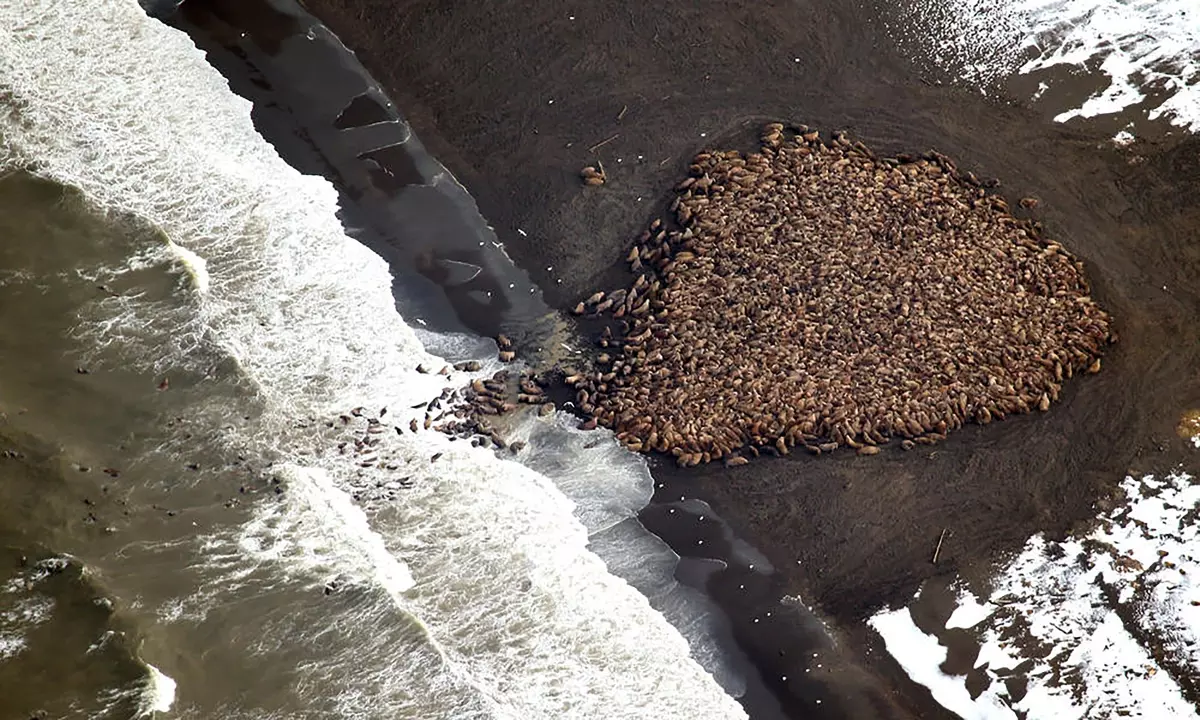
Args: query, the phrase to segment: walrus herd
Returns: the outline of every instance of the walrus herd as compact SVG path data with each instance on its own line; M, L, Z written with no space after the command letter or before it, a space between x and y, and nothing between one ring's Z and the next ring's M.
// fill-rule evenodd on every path
M1017 413L1047 410L1073 373L1099 371L1103 348L1115 340L1108 315L1091 299L1083 267L1062 246L1043 237L1040 224L1012 216L1005 201L940 153L880 159L864 145L836 133L828 143L807 127L772 124L765 127L759 152L705 151L696 156L670 207L675 222L654 221L628 252L633 283L614 292L594 294L575 308L577 314L609 318L594 369L569 376L579 409L634 451L671 453L683 467L719 460L735 466L762 452L785 455L798 446L818 455L845 446L867 455L895 439L906 449L938 441L967 422L987 423Z

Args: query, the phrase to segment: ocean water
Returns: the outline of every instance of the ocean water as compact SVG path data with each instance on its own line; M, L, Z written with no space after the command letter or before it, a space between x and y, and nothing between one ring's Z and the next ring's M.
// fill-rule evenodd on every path
M416 406L472 379L467 373L425 374L415 368L444 366L425 346L484 360L483 375L495 370L490 347L465 336L421 336L398 314L386 263L344 233L333 187L290 168L254 130L248 103L234 95L186 36L148 17L135 0L99 0L84 4L30 0L0 4L0 223L0 366L5 522L27 562L60 561L86 582L74 590L100 613L77 632L94 640L59 684L25 688L13 674L0 692L21 711L97 717L266 718L338 717L555 718L740 718L739 680L710 643L697 605L669 577L672 554L629 521L651 492L646 466L608 441L596 443L555 417L523 420L513 434L533 441L522 458L500 457L433 432L409 433ZM0 647L6 666L50 656L58 599L18 564L18 587L0 598ZM593 549L618 557L643 552L648 561L616 578ZM687 640L646 597L694 621ZM52 704L92 686L102 688L63 712ZM121 662L85 662L103 649ZM75 661L68 650L50 671Z

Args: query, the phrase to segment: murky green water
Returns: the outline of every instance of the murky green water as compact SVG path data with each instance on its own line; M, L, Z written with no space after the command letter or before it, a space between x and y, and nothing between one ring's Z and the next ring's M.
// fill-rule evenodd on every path
M132 467L147 445L155 443L155 419L170 406L169 399L156 397L153 380L126 366L117 353L109 354L76 338L80 324L101 316L112 293L170 293L171 274L149 270L108 281L108 291L98 288L101 267L157 242L152 234L102 219L86 208L75 194L22 173L9 173L0 182L0 406L0 632L0 695L4 717L131 717L139 711L148 670L136 657L140 641L136 614L114 605L106 574L88 563L101 559L119 569L118 549L130 530L151 519L149 490Z

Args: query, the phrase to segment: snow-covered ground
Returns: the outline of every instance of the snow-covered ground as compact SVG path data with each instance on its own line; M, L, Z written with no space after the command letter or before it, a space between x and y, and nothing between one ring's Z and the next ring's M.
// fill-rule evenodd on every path
M894 5L894 16L886 23L885 32L909 55L929 62L960 81L989 94L1015 76L1031 76L1040 82L1032 100L1054 96L1058 85L1080 83L1095 88L1080 97L1075 94L1057 95L1050 108L1056 121L1115 115L1131 119L1163 120L1180 129L1200 131L1200 3L1191 0L910 0Z
M959 588L957 607L943 628L928 634L917 626L909 607L879 613L869 621L893 656L913 681L928 687L935 700L959 716L972 720L1153 718L1157 720L1196 718L1200 668L1200 485L1188 474L1178 471L1164 476L1127 477L1122 484L1127 503L1100 518L1093 532L1058 543L1036 535L1016 557L996 574L991 595L982 600ZM978 642L978 654L968 674L947 673L943 666L948 655L947 637L967 630Z

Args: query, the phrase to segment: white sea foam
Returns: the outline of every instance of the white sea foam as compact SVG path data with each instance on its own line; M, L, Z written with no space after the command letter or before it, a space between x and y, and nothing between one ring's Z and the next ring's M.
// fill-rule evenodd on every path
M264 444L292 460L275 471L289 489L280 504L258 503L258 518L241 531L239 557L214 551L211 563L237 565L247 579L255 562L315 575L335 570L388 591L391 609L373 606L332 624L372 623L360 633L396 625L395 611L418 621L436 655L432 662L393 651L330 657L310 668L313 679L324 668L342 673L332 684L346 714L394 713L408 702L441 702L441 714L469 705L480 710L461 717L655 718L740 717L745 713L692 658L682 637L631 587L611 575L587 549L588 531L572 514L573 506L545 476L434 433L390 434L383 452L414 481L394 506L368 519L345 494L364 479L393 480L381 467L359 468L351 458L324 451L322 437L294 428L300 418L329 418L360 403L404 409L441 391L446 378L413 372L418 363L441 367L394 311L390 273L382 260L345 235L336 217L337 195L324 180L297 174L255 133L246 101L236 98L185 36L146 17L134 0L102 0L84 5L32 0L0 6L0 92L15 109L0 121L11 162L81 190L99 208L135 215L161 229L173 245L166 248L193 280L192 317L171 332L224 348L255 384L266 410L264 424L242 442ZM96 342L136 336L163 317L136 298L103 299L118 315L102 326L80 328ZM186 358L147 343L128 359L154 369ZM264 648L290 640L265 628L246 628ZM393 411L388 420L406 428L413 411ZM212 547L229 549L231 543L211 538Z
M17 656L27 648L26 633L35 626L45 622L53 611L53 603L50 599L40 596L18 597L5 609L0 609L0 660ZM13 591L5 588L9 592Z
M906 49L985 91L999 87L1007 77L1053 69L1068 70L1073 76L1095 73L1104 85L1077 105L1059 109L1054 118L1062 123L1073 118L1123 113L1133 108L1151 120L1162 118L1181 128L1200 131L1200 8L1191 0L1007 0L983 3L975 0L920 0L888 26L888 33ZM1038 98L1065 77L1045 74Z
M980 645L973 672L986 689L964 700L965 677L948 678L937 668L947 654L944 646L912 625L907 607L875 616L870 622L884 638L888 649L914 681L930 686L937 701L964 717L987 717L995 706L1009 707L1031 720L1154 717L1179 719L1199 717L1174 676L1177 672L1194 677L1200 670L1200 556L1200 531L1195 516L1200 504L1200 487L1185 473L1173 473L1164 477L1127 478L1122 485L1129 504L1099 518L1098 527L1086 536L1057 544L1035 535L1018 556L998 573L988 604L981 604L965 590L946 629L973 628ZM1009 680L1024 681L1026 689L1021 696L1011 696Z
M277 469L278 477L287 481L289 489L282 503L265 507L244 529L240 541L241 549L262 559L277 560L291 571L306 572L316 577L347 573L360 577L370 578L396 600L414 585L413 578L408 568L387 550L382 537L373 531L363 510L353 502L349 495L336 487L324 470L289 464Z
M163 673L155 666L147 664L148 675L139 706L139 717L151 718L157 713L167 713L175 702L176 682Z
M46 570L36 566L32 572L14 577L0 587L0 660L16 657L28 647L26 636L28 631L50 619L54 609L54 602L50 598L37 594L29 594L31 584L45 577Z
M197 254L170 241L169 247L179 259L180 263L192 280L197 291L203 294L207 292L210 282L210 278L207 271L207 262Z
M23 634L15 633L4 631L0 631L0 659L6 659L14 657L24 650L27 645Z

